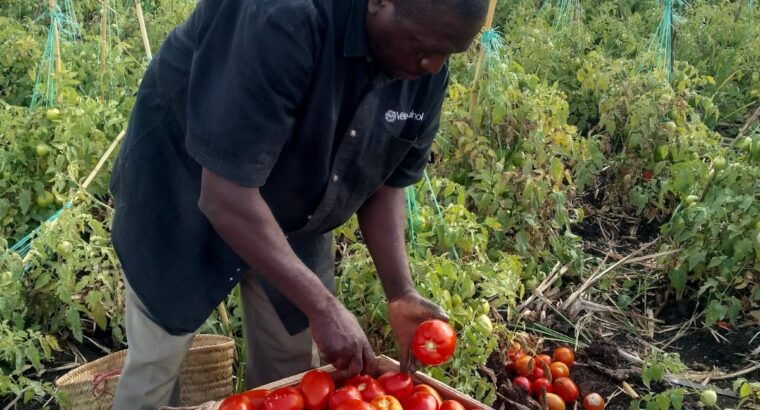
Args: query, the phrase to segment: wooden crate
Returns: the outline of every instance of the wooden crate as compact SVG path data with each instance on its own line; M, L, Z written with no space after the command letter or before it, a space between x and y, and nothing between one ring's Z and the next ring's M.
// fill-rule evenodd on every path
M441 382L419 372L415 372L412 376L413 381L417 384L422 383L427 384L436 389L440 394L444 400L452 399L460 402L469 410L477 409L480 410L495 410L490 407L481 403ZM289 377L258 387L258 388L271 390L282 387L294 387L298 385L305 373L300 374ZM397 361L387 356L382 355L378 357L377 367L380 374L389 371L398 371L400 367ZM174 408L175 407L162 407L161 410L218 410L219 406L222 402L208 402L199 406ZM336 374L336 369L329 365L318 368L332 374Z

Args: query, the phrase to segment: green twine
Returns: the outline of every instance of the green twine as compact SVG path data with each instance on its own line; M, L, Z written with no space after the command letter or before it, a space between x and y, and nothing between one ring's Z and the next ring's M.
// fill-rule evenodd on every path
M57 220L64 211L72 207L72 201L67 201L62 208L58 210L53 214L44 222L9 248L6 251L0 259L0 261L4 260L9 254L15 252L22 258L28 254L31 249L32 241L40 231L45 224Z
M412 206L412 200L416 200L414 197L414 190L413 186L408 186L410 187L405 188L405 193L407 205L407 212L409 220L410 234L413 247L416 247L415 227L414 214Z
M487 57L494 57L498 56L500 50L504 43L502 34L492 28L490 28L481 34L480 42L484 50Z
M555 17L554 27L558 29L568 24L572 20L571 17L580 6L579 4L579 0L559 0L558 11Z
M55 73L54 38L54 27L52 23L49 28L45 47L39 67L37 71L33 93L29 108L31 113L38 104L43 92L42 87L42 82L43 74L45 77L44 102L47 107L54 105L55 91L55 83L54 79Z

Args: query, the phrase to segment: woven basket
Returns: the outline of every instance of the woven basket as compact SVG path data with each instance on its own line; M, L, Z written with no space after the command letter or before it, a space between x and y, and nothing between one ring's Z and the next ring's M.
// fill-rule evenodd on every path
M232 366L234 358L234 340L225 336L204 334L195 336L192 344L183 361L180 377L180 397L182 406L194 406L209 401L221 399L232 394ZM122 366L123 367L127 350L122 350L78 367L56 380L56 385L68 398L72 410L110 410Z

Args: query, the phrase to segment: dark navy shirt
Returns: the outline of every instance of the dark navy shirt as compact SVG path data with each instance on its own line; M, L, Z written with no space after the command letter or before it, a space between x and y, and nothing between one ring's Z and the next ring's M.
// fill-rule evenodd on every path
M290 238L315 236L328 232L347 221L380 186L406 187L421 178L437 128L448 79L448 68L412 81L391 79L374 69L368 49L365 23L367 0L201 0L190 17L170 34L151 63L143 79L124 142L112 174L111 188L115 202L113 241L128 280L156 322L172 333L194 332L249 268L220 237L197 207L202 167L243 186L258 187L284 232ZM291 334L304 329L306 319L280 314ZM281 301L274 304L279 314L284 308Z

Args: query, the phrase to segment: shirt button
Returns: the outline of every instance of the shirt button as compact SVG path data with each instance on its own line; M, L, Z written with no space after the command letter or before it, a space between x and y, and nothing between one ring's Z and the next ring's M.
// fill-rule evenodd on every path
M332 181L335 182L337 182L339 180L339 176L336 174L335 173L332 177Z
M357 133L356 130L352 129L351 131L350 129L349 135L352 137L356 137Z
M307 217L307 221L308 220L312 219L312 215L308 215Z
M233 282L234 280L234 278L233 277L229 277L229 282Z

